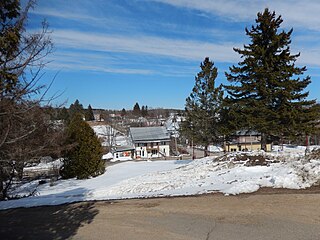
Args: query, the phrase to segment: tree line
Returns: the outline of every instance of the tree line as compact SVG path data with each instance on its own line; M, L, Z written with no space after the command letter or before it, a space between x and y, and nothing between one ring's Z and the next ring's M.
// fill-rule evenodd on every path
M293 140L301 136L312 134L320 130L316 127L319 123L320 109L315 99L307 99L309 92L305 89L311 82L310 76L305 76L306 67L297 67L296 62L301 53L291 54L290 49L292 30L279 30L283 19L267 9L257 14L256 23L250 29L246 28L245 32L251 41L241 49L234 47L234 51L240 55L241 61L236 65L231 66L225 75L229 84L216 86L215 81L217 77L217 69L209 58L205 58L200 66L201 70L195 77L195 84L190 95L185 101L186 121L183 122L181 129L182 134L196 143L206 147L210 144L223 142L238 130L255 130L261 134L261 149L266 149L267 142Z

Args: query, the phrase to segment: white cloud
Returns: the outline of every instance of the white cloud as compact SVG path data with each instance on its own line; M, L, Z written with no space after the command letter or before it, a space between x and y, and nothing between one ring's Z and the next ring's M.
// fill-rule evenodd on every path
M156 55L174 58L178 58L188 60L195 60L200 61L207 56L212 57L213 61L228 62L233 62L238 60L237 54L233 52L234 43L219 44L215 44L207 42L195 41L176 39L172 39L160 37L154 37L142 35L138 36L108 35L98 34L98 33L63 30L56 30L53 34L53 38L56 45L65 48L71 48L85 50L128 53L134 53L150 55Z
M121 61L126 58L118 59L113 59L106 63L106 56L110 57L110 54L104 54L104 58L95 52L111 53L109 52L128 54L139 54L139 56L173 58L179 60L201 62L204 57L208 56L216 62L225 62L235 64L239 61L239 55L233 51L233 47L242 47L243 43L226 42L224 43L214 43L207 40L198 40L176 39L144 35L138 31L130 31L136 33L136 35L128 35L127 32L114 35L103 34L95 32L85 32L73 30L56 30L52 34L54 42L58 49L71 49L70 51L77 51L80 56L56 56L54 65L58 67L63 66L69 69L74 68L77 66L81 69L96 71L116 72L144 74L153 74L156 70L151 71L143 69L143 65L125 67L120 69ZM320 1L286 1L227 0L200 0L196 1L190 0L143 0L163 3L199 11L197 14L218 15L223 18L235 21L247 22L251 25L256 17L256 13L267 7L282 15L284 20L284 26L293 27L297 26L320 31L320 18L318 18L318 12L320 12ZM48 16L52 16L96 25L100 23L105 28L108 26L118 26L118 29L136 28L135 25L120 17L115 19L93 15L92 12L78 9L79 12L53 9L49 7L41 7L33 13ZM301 31L299 36L295 38L298 42L298 46L294 41L292 46L299 51L293 51L293 53L301 51L301 56L298 61L298 64L316 66L320 66L319 58L320 53L313 44L306 45L304 38L308 37L311 40L317 33L309 35ZM232 31L217 29L205 29L201 28L197 31L209 36L214 36L215 39L227 36L225 39L237 39L240 31ZM173 22L172 28L176 31L184 31L186 28L177 27ZM86 53L83 61L81 60L85 51L94 51L91 57ZM166 71L170 75L174 71ZM170 24L165 26L170 29ZM181 66L181 62L177 65Z
M31 11L31 13L38 15L47 16L45 17L49 16L61 18L70 20L85 21L101 21L101 18L99 18L92 16L88 14L74 12L61 10L57 10L50 8L37 8Z
M187 65L179 66L181 65L174 65L159 63L159 61L154 62L150 62L150 58L142 59L142 61L137 63L131 61L125 57L114 57L107 53L88 52L76 51L78 52L66 51L62 52L58 51L47 57L50 62L47 67L53 70L74 71L87 71L111 73L127 74L150 75L172 76L177 77L183 77L193 75L197 66L193 66L191 67ZM146 63L148 68L146 70ZM132 57L131 59L136 57Z
M320 55L320 51L319 49L315 49L311 48L310 49L304 48L305 49L300 49L300 53L301 53L299 59L298 57L297 63L298 65L315 66L320 67L320 63L319 59ZM292 53L298 53L299 51L295 51Z
M255 11L250 11L250 9L255 9L259 7L256 1L249 4L250 1L239 1L217 0L213 1L209 0L199 0L195 1L191 0L149 0L151 1L163 3L175 6L180 7L201 11L207 13L224 16L235 21L240 21L247 20L251 18L255 15Z
M257 12L261 12L267 7L271 10L275 10L277 14L281 14L284 20L284 26L293 27L297 26L320 31L320 20L319 16L320 8L320 1L305 0L303 1L299 0L283 1L274 0L268 1L264 0L260 1L254 0L198 0L197 1L191 0L150 0L148 1L160 2L174 6L197 10L203 12L221 16L235 21L250 21L254 23L253 21L256 17Z
M242 48L243 45L238 43L232 43L216 44L208 42L164 38L162 37L154 37L142 35L137 36L115 35L105 35L97 33L87 33L78 31L62 30L58 30L53 33L54 42L59 48L72 49L79 51L84 51L115 52L127 54L138 54L145 55L150 57L153 56L173 58L189 61L201 61L207 56L216 62L223 62L235 64L240 60L239 55L233 51L233 47L238 47ZM300 44L298 45L294 45L292 53L296 53L301 52L301 56L298 60L299 64L315 66L320 66L319 58L320 54L320 51L312 46L304 46ZM100 54L99 61L106 61L105 56L110 56L106 53L103 58ZM113 62L121 62L121 59L113 59ZM97 60L98 54L93 54ZM88 59L88 56L84 57Z
M132 74L149 75L154 73L153 70L146 69L130 68L127 66L119 66L119 65L116 59L111 57L107 55L103 56L99 54L78 52L57 52L52 55L48 57L49 62L48 67L51 69L72 71L75 70L85 71L104 72L109 73ZM117 64L118 66L113 66Z

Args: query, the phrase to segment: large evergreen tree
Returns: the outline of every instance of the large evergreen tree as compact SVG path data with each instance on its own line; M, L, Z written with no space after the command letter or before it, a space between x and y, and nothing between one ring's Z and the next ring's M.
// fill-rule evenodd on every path
M300 54L291 54L290 49L292 29L287 32L283 30L279 31L280 26L283 21L280 15L277 17L275 13L265 9L263 13L257 13L256 25L246 30L246 35L250 37L251 42L242 49L235 48L234 51L240 54L242 61L236 66L230 67L230 73L226 73L226 76L231 85L225 86L228 93L227 102L233 115L234 125L240 128L253 129L259 131L262 136L261 145L262 149L266 149L266 142L268 138L272 139L276 138L293 137L303 133L307 134L313 131L317 112L315 105L315 100L306 100L308 93L304 89L310 84L311 80L309 76L303 76L307 67L297 67L295 63Z
M78 113L73 116L67 130L67 138L66 145L70 145L72 146L64 155L64 163L63 167L61 171L61 175L65 178L71 178L76 177L79 179L94 177L103 173L105 169L104 161L102 159L102 148L101 144L98 139L91 127L82 119L82 115Z
M222 86L216 87L215 84L215 80L217 76L217 69L212 61L207 57L200 66L201 70L195 78L195 85L190 96L186 100L185 110L186 112L186 118L181 127L182 134L188 138L193 140L195 144L200 144L204 146L206 150L210 143L216 143L220 141L221 134L220 129L221 122L220 113L222 106L223 97ZM207 151L205 151L205 156L207 155Z

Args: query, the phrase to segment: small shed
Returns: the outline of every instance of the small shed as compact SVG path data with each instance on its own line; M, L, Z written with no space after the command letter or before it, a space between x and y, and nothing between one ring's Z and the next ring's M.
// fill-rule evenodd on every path
M117 146L112 149L113 159L113 160L117 161L132 160L134 157L134 151L135 149L133 145L127 145L125 146Z

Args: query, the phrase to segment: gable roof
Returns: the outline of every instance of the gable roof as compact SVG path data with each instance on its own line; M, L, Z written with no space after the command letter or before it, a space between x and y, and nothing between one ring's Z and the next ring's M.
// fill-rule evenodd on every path
M238 136L258 136L262 135L258 132L254 130L238 130L240 131L236 131L235 135Z
M132 146L130 145L125 145L123 146L117 146L112 149L112 152L120 152L127 151L131 151L135 149L133 145Z
M134 142L142 141L169 140L170 140L170 136L166 128L164 127L133 127L131 128L130 129L130 133L131 137Z

